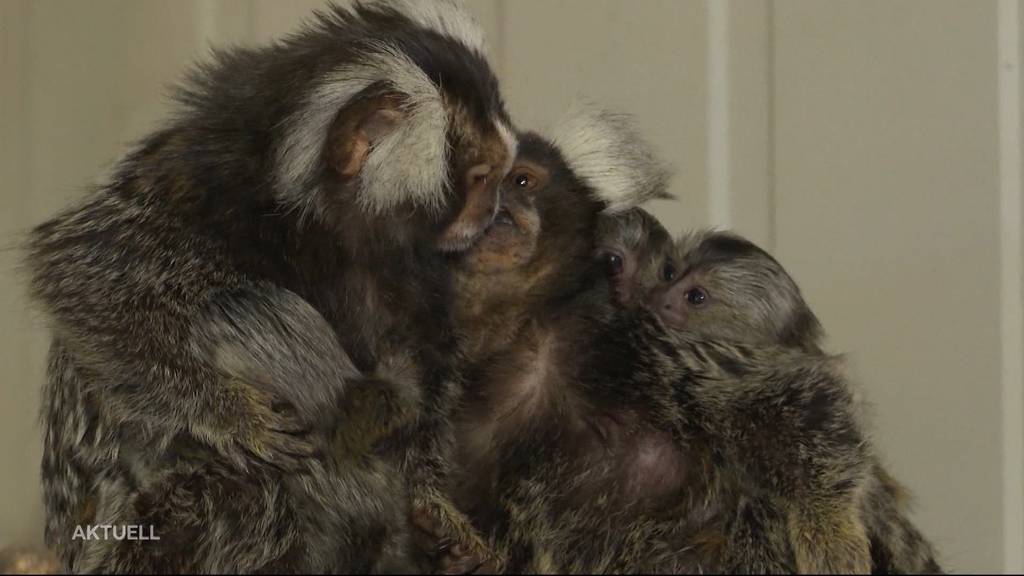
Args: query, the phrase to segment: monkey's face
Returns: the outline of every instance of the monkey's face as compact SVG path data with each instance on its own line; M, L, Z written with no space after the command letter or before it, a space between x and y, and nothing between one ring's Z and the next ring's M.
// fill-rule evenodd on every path
M505 273L515 272L525 267L535 254L541 230L541 217L538 210L536 194L539 188L544 189L550 179L550 172L542 165L520 158L514 164L501 187L501 201L497 215L478 243L466 255L463 269L472 274Z
M616 299L622 305L628 309L632 309L646 302L652 289L673 277L678 266L674 258L675 248L669 234L652 215L639 208L611 216L603 216L598 223L596 258L607 274Z
M468 251L460 263L459 274L463 280L472 279L479 292L507 295L514 292L526 297L551 288L556 278L567 279L578 275L581 265L586 265L597 216L602 206L591 198L588 190L577 180L556 151L547 141L531 134L523 137L518 155L501 186L501 201L497 217L478 243Z
M763 344L816 345L821 334L818 322L804 302L795 283L775 259L745 239L726 233L704 233L681 238L669 255L663 259L661 281L648 294L646 305L669 329L699 337Z
M461 252L471 247L484 233L492 223L498 211L503 182L512 165L516 143L513 135L500 121L488 119L482 123L466 113L462 107L456 107L449 137L450 147L452 151L450 172L456 176L453 183L454 199L441 223L438 245L444 252Z

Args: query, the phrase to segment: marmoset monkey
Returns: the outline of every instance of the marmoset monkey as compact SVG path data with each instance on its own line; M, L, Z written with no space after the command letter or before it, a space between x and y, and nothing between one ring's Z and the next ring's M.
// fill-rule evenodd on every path
M471 247L494 218L499 185L514 156L516 144L478 28L460 6L448 1L395 0L328 7L301 31L263 48L226 50L195 70L177 93L178 113L119 162L111 180L76 206L34 229L27 248L31 290L54 331L44 409L46 434L43 470L48 542L72 572L370 572L414 569L408 527L411 511L470 548L483 546L441 492L452 440L448 415L458 392L454 379L449 258ZM77 527L99 525L148 525L159 541L98 540L75 537ZM361 414L364 400L398 414Z
M817 339L818 322L794 304L803 302L788 276L764 261L750 268L739 260L753 256L746 243L729 237L693 247L693 265L722 264L738 285L732 294L762 298L753 287L762 283L787 290L768 299L756 318L741 318L745 310L716 310L712 320L679 309L679 298L701 300L709 295L679 288L677 278L693 278L685 267L661 271L650 305L624 311L611 301L632 296L601 281L601 275L580 256L594 250L601 198L657 196L665 180L645 154L639 163L623 151L647 150L631 131L610 129L599 116L572 118L571 138L523 137L497 222L463 258L456 277L457 313L470 382L458 422L458 466L454 489L458 502L504 553L504 564L488 568L509 572L538 571L593 572L799 571L857 572L871 569L868 539L859 511L860 498L870 480L872 455L858 421L856 403L835 359L802 345ZM756 323L772 331L773 339L747 341L743 323ZM652 244L672 246L665 234ZM567 202L576 210L552 209Z
M620 303L631 308L638 306L662 307L661 312L671 322L687 325L687 330L702 337L754 344L773 344L800 349L810 355L820 355L824 337L820 324L803 299L795 283L774 258L747 241L729 234L708 232L685 236L674 244L655 218L638 208L613 218L604 218L599 225L599 257L604 260ZM908 499L903 488L875 458L858 510L868 531L873 573L940 573L933 547L908 518ZM674 296L667 296L664 286L678 281ZM720 248L733 246L731 257Z

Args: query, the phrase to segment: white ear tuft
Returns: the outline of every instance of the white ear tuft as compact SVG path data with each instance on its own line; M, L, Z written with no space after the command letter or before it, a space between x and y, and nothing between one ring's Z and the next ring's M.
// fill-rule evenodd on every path
M357 64L348 65L334 71L319 86L312 90L304 103L288 120L282 144L278 150L277 176L280 199L305 214L318 209L318 185L327 134L338 112L369 87L378 85L383 89L401 95L404 118L396 129L376 143L369 153L362 170L358 202L367 213L380 214L401 203L408 202L430 211L441 210L449 192L447 136L448 117L440 92L423 71L403 53L391 46L380 44Z
M605 213L617 213L637 206L650 199L665 197L669 171L655 155L651 147L640 135L631 117L626 114L603 109L585 101L577 100L550 133L550 138L576 176L592 189L596 198L608 204Z
M486 55L486 43L484 33L462 2L455 0L363 0L359 4L370 9L385 8L393 10L403 15L417 25L458 42L481 55Z

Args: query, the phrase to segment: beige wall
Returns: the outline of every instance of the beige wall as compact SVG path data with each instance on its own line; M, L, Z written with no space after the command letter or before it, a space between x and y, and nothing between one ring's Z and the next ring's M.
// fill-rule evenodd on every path
M732 226L773 250L796 277L831 335L831 348L848 353L852 370L872 404L876 439L885 460L917 496L916 519L941 548L948 566L956 571L1024 570L1022 342L1020 158L1020 42L1024 11L1016 0L852 0L828 3L811 0L647 1L599 0L480 0L470 4L487 30L511 110L521 127L537 127L554 119L577 94L633 111L646 134L677 169L673 189L679 200L656 205L657 214L673 229L712 225ZM164 111L163 88L205 47L205 41L261 41L287 30L318 1L230 0L215 2L6 0L0 3L0 214L2 243L73 198ZM38 432L35 422L45 343L15 286L13 252L0 252L0 462L0 544L39 539Z
M801 283L831 334L834 349L851 352L851 363L875 407L877 432L885 460L920 500L917 516L954 567L996 571L1003 565L1001 447L999 158L995 3L944 2L896 3L881 1L851 3L781 2L775 11L775 213L776 251Z

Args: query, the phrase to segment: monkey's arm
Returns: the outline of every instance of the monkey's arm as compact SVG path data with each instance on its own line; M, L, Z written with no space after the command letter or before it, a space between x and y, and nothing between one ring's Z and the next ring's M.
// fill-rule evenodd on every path
M217 243L179 227L171 216L146 211L108 191L85 205L37 228L30 240L28 261L33 294L48 314L58 338L90 382L90 390L110 423L141 423L157 445L166 445L176 434L185 433L210 443L241 466L254 457L282 465L312 450L301 434L333 411L343 381L357 373L324 319L308 303L287 290L256 282L235 272Z
M305 437L310 430L333 425L343 383L359 376L325 322L309 305L292 293L272 287L253 287L216 295L190 319L161 316L160 321L179 322L186 327L179 349L159 350L160 345L171 344L143 334L136 337L137 345L148 350L135 354L110 354L111 350L89 347L86 358L103 386L98 392L104 412L115 421L144 423L159 434L189 433L213 446L242 466L251 457L281 466L311 455L316 447L309 445ZM71 340L81 343L85 333Z
M870 454L856 415L855 401L844 378L831 360L780 350L749 350L711 342L699 344L693 350L696 355L707 359L707 366L685 383L686 393L676 390L683 419L699 418L697 424L725 458L756 491L763 491L784 509L799 572L859 573L870 570L869 547L860 504L869 474Z

